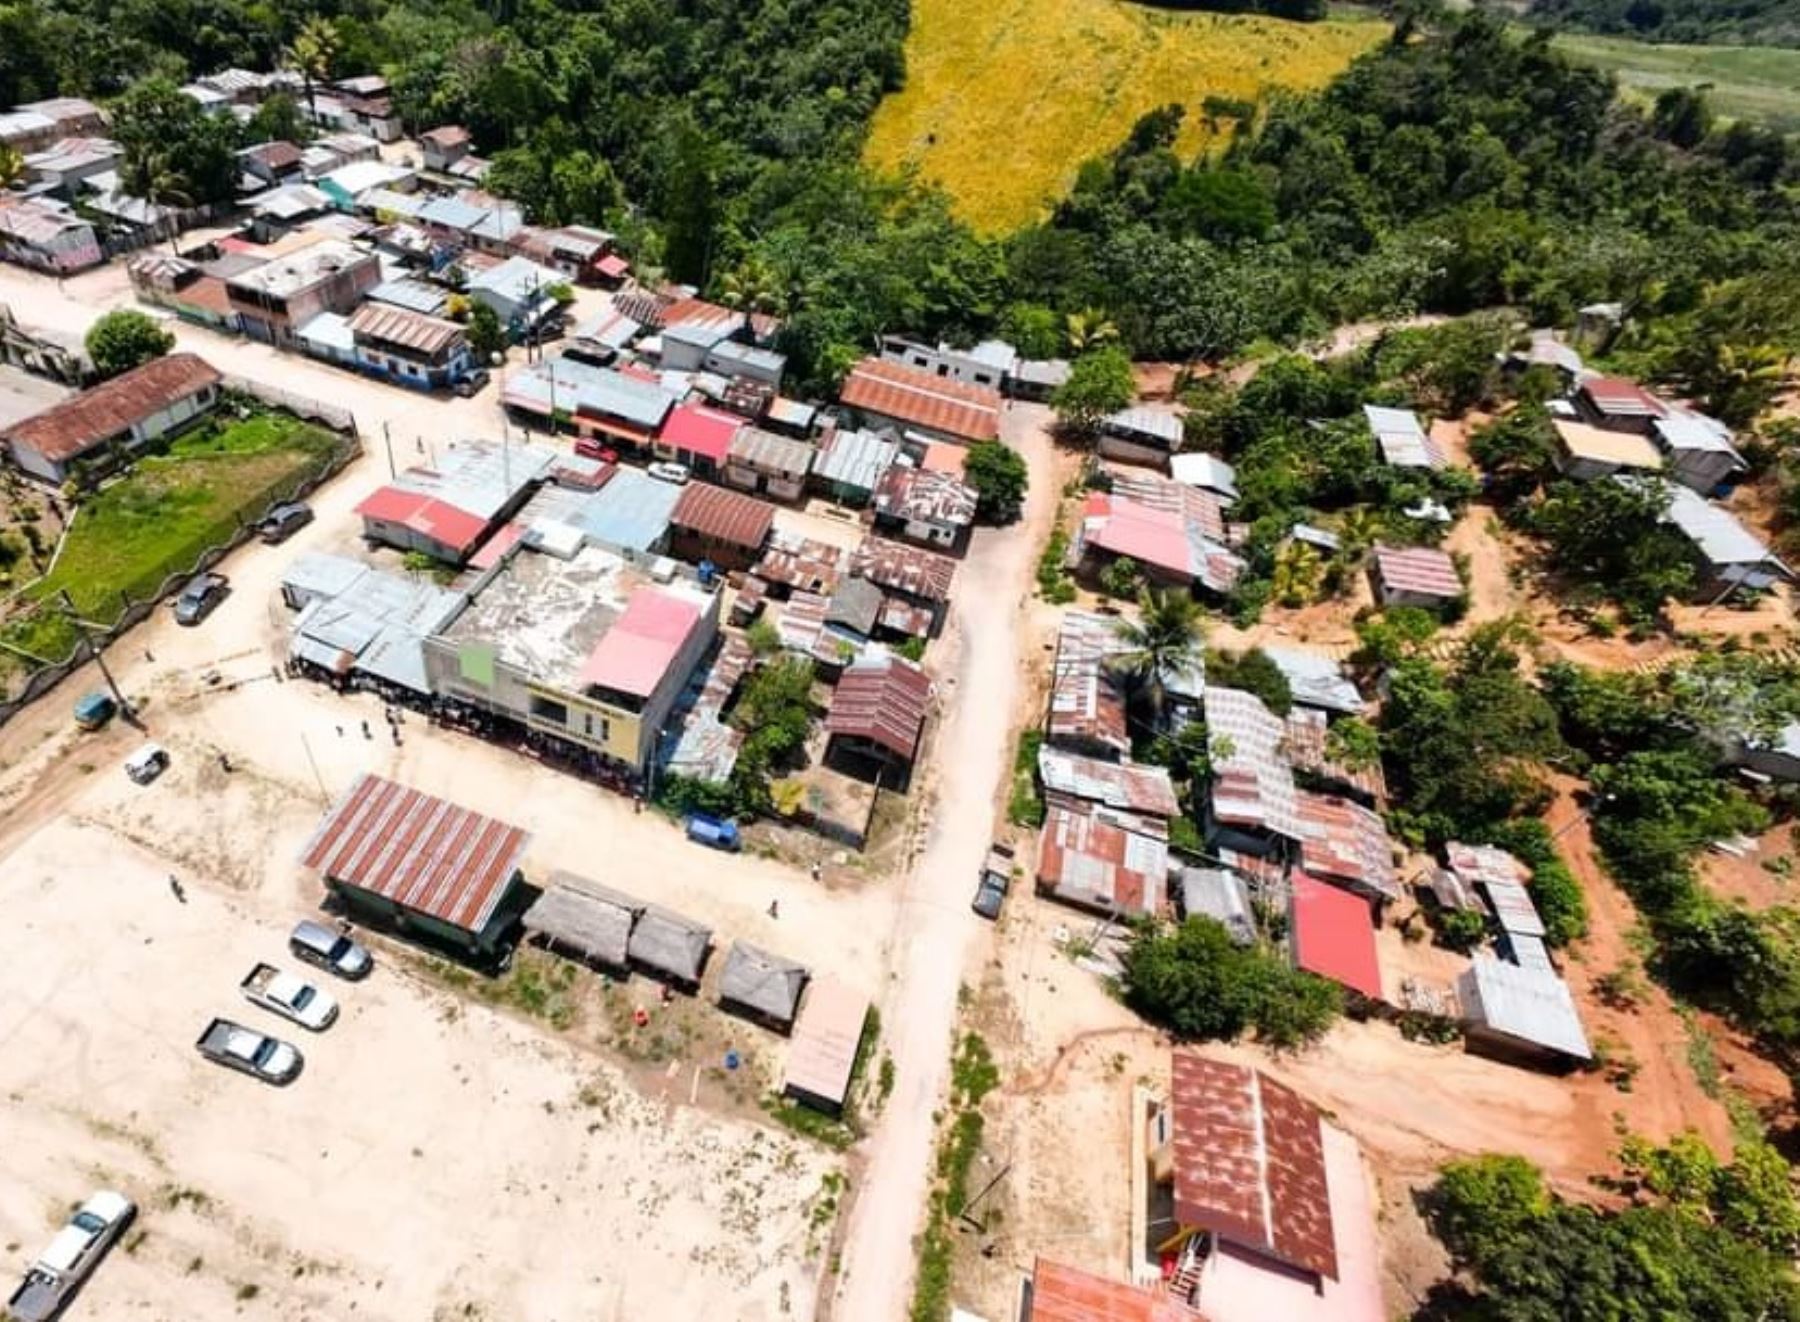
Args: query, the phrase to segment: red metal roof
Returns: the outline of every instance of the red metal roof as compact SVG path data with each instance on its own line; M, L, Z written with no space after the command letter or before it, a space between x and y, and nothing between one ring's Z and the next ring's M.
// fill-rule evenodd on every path
M598 272L607 278L614 279L623 277L630 269L630 263L624 258L617 254L607 254L598 260L595 265Z
M383 486L362 501L354 511L363 518L398 525L449 548L459 556L465 555L476 543L487 526L487 520L426 494L392 486Z
M1037 868L1038 882L1066 902L1123 914L1154 916L1161 909L1169 865L1167 841L1126 828L1129 816L1111 814L1097 805L1087 804L1080 810L1060 804L1049 807L1041 835Z
M774 508L767 503L733 491L703 483L693 482L684 487L670 517L672 527L691 531L704 537L757 551L763 548L773 524Z
M1291 941L1296 966L1338 983L1377 1001L1384 997L1369 904L1362 897L1296 870L1289 876L1292 889Z
M852 368L839 394L843 403L970 441L992 439L998 436L1001 396L994 389L969 385L880 359L867 357Z
M1041 1258L1034 1263L1030 1311L1020 1322L1204 1322L1195 1315L1165 1293L1115 1281Z
M646 698L652 695L702 615L699 606L687 598L653 588L639 588L632 596L625 610L601 638L584 665L579 678L582 686L597 686Z
M1207 1229L1235 1244L1324 1277L1336 1278L1338 1268L1318 1109L1261 1071L1204 1057L1188 1050L1173 1055L1174 1212L1181 1226Z
M916 752L932 693L931 681L922 669L898 657L887 656L846 667L837 685L826 723L828 734L868 738L910 763Z
M732 441L745 424L744 420L734 415L699 404L684 404L670 411L658 440L680 453L704 457L717 464L724 464Z
M522 829L367 773L330 809L304 850L301 862L331 880L353 886L461 929L478 933L487 925L515 875L530 838Z
M182 352L155 359L15 424L4 433L5 439L59 462L79 455L175 403L222 381L220 373L196 354Z
M1627 417L1661 417L1667 413L1666 406L1635 382L1620 377L1590 377L1581 382L1580 389L1600 414Z
M1377 545L1373 550L1375 569L1386 589L1452 599L1461 595L1464 588L1454 562L1447 553L1432 547L1395 548Z

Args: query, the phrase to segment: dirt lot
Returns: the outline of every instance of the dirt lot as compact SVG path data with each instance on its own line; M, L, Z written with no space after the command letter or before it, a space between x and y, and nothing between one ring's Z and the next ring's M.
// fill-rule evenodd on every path
M299 1042L309 1063L293 1086L276 1090L202 1061L190 1044L210 1015L224 1012L269 1029L278 1023L241 1004L232 985L255 958L282 958L285 924L304 907L276 883L253 892L190 884L185 904L170 893L165 860L122 839L106 825L161 812L118 775L96 779L79 812L38 832L0 868L0 892L12 917L0 939L0 1093L10 1177L0 1201L0 1234L11 1258L40 1246L70 1202L102 1183L124 1188L145 1207L137 1236L100 1271L83 1301L85 1315L204 1318L587 1318L636 1315L771 1318L808 1312L819 1269L810 1211L835 1160L791 1138L634 1094L617 1070L520 1024L442 993L387 960L366 984L334 987L346 1011L329 1033ZM309 814L290 810L266 825L286 857ZM277 860L271 881L292 876Z

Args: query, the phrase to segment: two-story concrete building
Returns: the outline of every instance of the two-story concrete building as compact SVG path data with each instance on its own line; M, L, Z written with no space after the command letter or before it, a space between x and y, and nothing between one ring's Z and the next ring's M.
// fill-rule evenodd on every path
M295 348L297 331L322 312L349 313L382 278L379 258L340 239L323 239L230 278L226 285L228 298L246 336L284 348Z

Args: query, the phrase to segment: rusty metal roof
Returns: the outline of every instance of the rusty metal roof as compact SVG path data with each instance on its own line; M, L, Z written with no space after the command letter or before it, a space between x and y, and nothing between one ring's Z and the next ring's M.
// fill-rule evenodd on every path
M1451 556L1438 548L1422 547L1397 548L1378 545L1373 549L1374 567L1386 589L1449 599L1462 595L1464 587Z
M1491 845L1471 845L1453 841L1445 844L1444 853L1447 865L1465 885L1486 884L1496 881L1523 885L1529 881L1532 874L1529 868L1509 852Z
M56 462L77 456L162 410L221 381L220 373L197 355L183 352L155 359L23 420L4 433L5 438Z
M479 933L487 925L512 882L531 837L518 827L366 773L332 807L302 852L301 862L332 880L361 889L465 931Z
M1040 885L1067 903L1123 915L1155 915L1161 910L1167 889L1169 854L1166 840L1131 829L1135 822L1127 815L1116 815L1099 805L1088 804L1082 809L1058 804L1049 808L1040 841L1037 874Z
M1143 506L1181 515L1209 540L1222 545L1227 542L1225 503L1211 490L1179 482L1143 470L1109 466L1107 470L1112 482L1112 494Z
M882 588L936 603L948 602L957 562L947 556L880 537L868 537L859 546L852 557L852 573L865 578Z
M846 570L850 556L848 551L832 544L787 533L777 529L771 533L765 551L752 572L758 578L769 584L828 596L833 593Z
M1394 865L1392 844L1380 816L1350 799L1299 790L1294 800L1301 831L1301 861L1307 872L1392 899L1400 893Z
M1088 612L1071 611L1063 617L1059 633L1047 729L1048 741L1104 749L1123 759L1130 751L1123 689L1108 666L1108 659L1128 650L1119 637L1115 620Z
M974 521L978 498L975 490L953 475L933 470L894 465L880 478L874 490L872 503L877 514L910 523L921 522L954 528L969 527Z
M1328 753L1328 717L1320 710L1295 706L1287 716L1283 750L1290 767L1349 789L1376 801L1385 800L1387 791L1383 769L1378 760L1368 767L1352 767L1331 758Z
M1230 745L1224 755L1213 755L1212 816L1221 823L1271 832L1297 841L1302 835L1291 768L1283 752L1287 731L1286 722L1269 711L1257 696L1246 691L1208 686L1203 695L1204 720L1214 746Z
M771 505L743 494L705 483L689 482L682 490L669 520L673 527L693 532L703 537L755 550L763 545L773 524L774 510Z
M366 301L355 309L349 318L349 327L355 336L379 341L429 356L437 356L465 337L464 328L455 322L430 316L384 302Z
M1001 400L998 390L966 384L876 358L866 358L853 367L843 383L839 399L850 406L970 441L992 439L998 435Z
M1114 809L1165 819L1180 816L1180 807L1168 772L1164 767L1138 764L1122 765L1046 747L1039 751L1038 770L1046 792L1103 804Z
M891 655L861 658L844 670L835 690L826 723L827 733L869 739L910 763L916 752L934 689L923 669L901 658Z
M1336 1279L1338 1268L1318 1109L1260 1071L1203 1057L1187 1050L1174 1052L1172 1101L1176 1219L1183 1225L1208 1229L1231 1242L1319 1276Z

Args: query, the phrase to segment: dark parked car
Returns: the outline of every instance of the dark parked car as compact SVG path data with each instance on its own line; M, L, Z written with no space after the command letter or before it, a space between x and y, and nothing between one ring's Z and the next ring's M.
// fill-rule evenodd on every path
M975 912L991 921L998 920L1010 885L1014 856L1012 847L996 844L990 847L972 904Z
M472 397L488 385L490 375L486 368L475 368L454 383L452 388L455 395L464 398Z
M202 573L190 579L175 602L175 617L178 623L185 626L192 626L201 623L225 596L229 583L225 576L213 573Z
M373 967L372 956L364 946L339 931L313 920L301 920L290 934L290 949L296 958L349 980L355 981L367 976Z
M289 502L274 506L257 526L258 536L266 543L273 545L282 542L313 520L314 514L310 506L302 502Z

